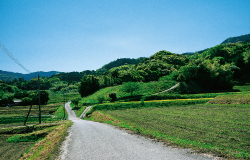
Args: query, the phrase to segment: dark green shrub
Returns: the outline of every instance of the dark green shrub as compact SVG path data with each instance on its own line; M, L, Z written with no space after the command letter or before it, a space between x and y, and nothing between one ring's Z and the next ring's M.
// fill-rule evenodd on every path
M112 102L116 101L117 97L116 98L116 93L110 93L109 96L111 98L111 102Z

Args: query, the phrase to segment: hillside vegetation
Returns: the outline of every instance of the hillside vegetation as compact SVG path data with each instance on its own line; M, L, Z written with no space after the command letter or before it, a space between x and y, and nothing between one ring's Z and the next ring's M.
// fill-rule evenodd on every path
M232 90L234 85L239 82L236 80L250 73L250 43L234 43L232 44L224 44L213 47L201 53L198 52L191 56L176 54L166 51L160 51L156 53L149 58L145 58L139 63L131 65L124 65L112 68L103 74L101 75L92 75L84 76L79 87L82 97L91 94L100 89L106 87L123 84L125 82L139 82L162 81L169 81L182 82L185 89L181 90L181 93L191 93L210 92L226 90Z
M244 35L233 37L228 38L224 41L220 44L234 43L241 42L245 41L250 40L250 34L245 34L247 35Z

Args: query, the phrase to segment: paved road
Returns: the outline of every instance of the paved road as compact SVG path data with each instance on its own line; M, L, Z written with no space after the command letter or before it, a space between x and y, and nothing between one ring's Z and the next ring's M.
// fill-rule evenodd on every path
M64 143L63 150L60 159L63 160L103 160L168 160L211 160L215 158L211 157L207 157L202 155L192 154L188 154L189 150L185 149L181 149L173 148L166 146L159 142L154 142L148 139L141 136L128 134L126 131L120 130L110 125L89 121L79 119L71 109L68 102L66 108L69 115L69 119L75 122L69 130L69 135Z

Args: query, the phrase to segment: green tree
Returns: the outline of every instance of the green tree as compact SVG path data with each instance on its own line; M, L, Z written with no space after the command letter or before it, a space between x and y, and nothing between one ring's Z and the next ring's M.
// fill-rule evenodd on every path
M49 96L48 92L44 91L40 91L40 96L41 104L47 104L47 103L49 100Z
M137 91L141 88L140 87L138 82L125 82L127 83L123 83L122 90L123 91L127 93L130 93L132 97L133 93L133 92Z
M0 100L2 98L4 94L3 87L0 87Z
M78 97L71 100L71 101L74 105L78 107L79 102L81 99L82 98Z
M3 95L1 100L0 101L0 106L7 106L13 103L14 96L10 95Z
M33 103L32 98L28 97L24 97L23 99L22 97L22 105L26 105L24 106L28 105L32 105L32 101Z
M88 95L93 93L99 89L99 82L97 78L93 75L87 75L89 76L84 76L81 81L81 83L79 87L79 93L80 93L82 97L84 97Z

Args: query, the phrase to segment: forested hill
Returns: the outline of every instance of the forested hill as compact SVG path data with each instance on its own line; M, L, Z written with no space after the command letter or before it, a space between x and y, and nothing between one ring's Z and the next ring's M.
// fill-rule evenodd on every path
M189 56L185 55L172 53L164 50L158 52L148 58L143 59L140 63L134 64L128 64L112 68L100 75L89 75L82 78L79 90L81 96L85 96L94 92L101 88L122 84L125 82L148 82L152 81L181 82L182 85L180 93L191 93L208 92L216 90L231 90L233 86L238 79L241 79L250 74L250 43L242 42L240 43L234 43L218 45L214 47L205 50L201 53L196 52L195 54Z
M11 74L4 74L1 72L5 72L0 70L0 80L8 81L16 79L20 78L19 77L15 75Z
M62 73L60 72L55 71L45 72L41 71L37 72L34 72L29 74L25 74L12 72L4 71L0 70L0 79L5 81L12 80L20 78L24 78L26 80L31 80L32 78L36 78L38 75L38 73L40 77L49 77L57 73Z
M232 37L228 38L221 43L221 44L234 43L241 42L245 41L250 40L250 34L245 34L247 35L236 36L238 37Z
M127 64L136 64L140 62L141 60L145 59L145 57L141 57L136 59L131 58L133 59L127 58L121 58L111 62L105 65L101 68L96 71L98 72L105 72L112 68L121 66Z

